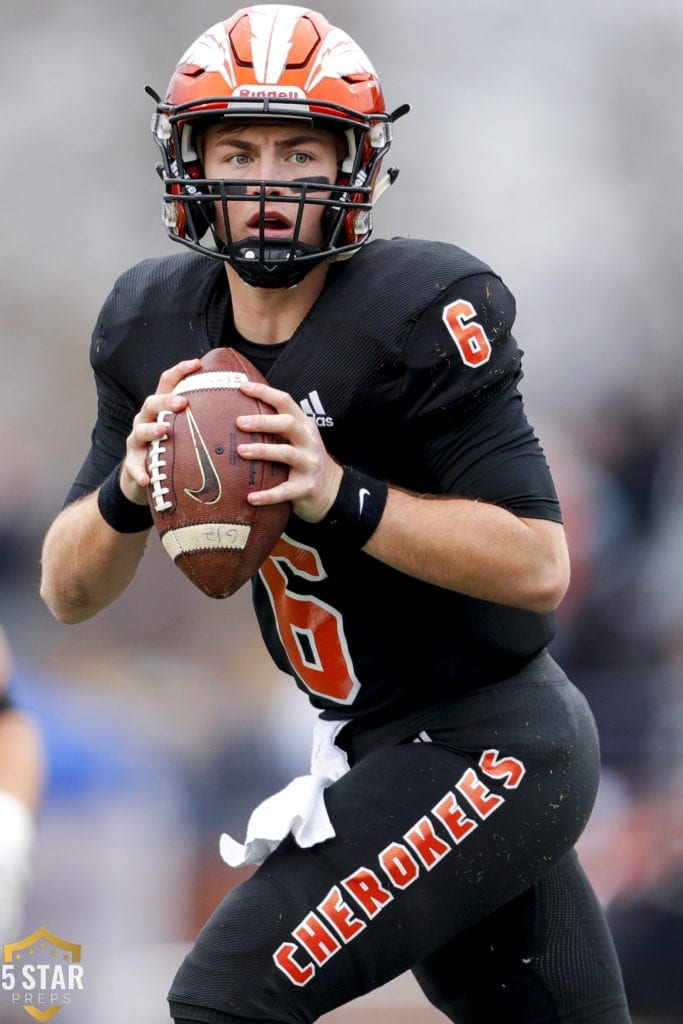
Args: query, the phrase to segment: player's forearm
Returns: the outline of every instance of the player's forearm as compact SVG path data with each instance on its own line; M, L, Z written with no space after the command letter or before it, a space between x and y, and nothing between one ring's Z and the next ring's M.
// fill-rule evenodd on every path
M370 555L401 571L430 583L474 597L542 613L554 610L561 601L569 582L569 564L563 528L558 524L542 520L521 519L499 506L462 499L429 499L390 489L384 513L377 529L364 549Z
M107 524L101 516L95 493L70 505L60 513L51 526L45 538L42 555L41 597L56 618L63 623L75 623L88 619L114 602L125 590L133 578L143 554L148 532L121 534Z

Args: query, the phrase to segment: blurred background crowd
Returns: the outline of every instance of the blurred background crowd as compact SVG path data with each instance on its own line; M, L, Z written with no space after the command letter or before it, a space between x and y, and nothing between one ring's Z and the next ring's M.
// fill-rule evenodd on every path
M518 298L517 338L525 351L527 411L544 440L564 507L575 572L553 651L592 703L602 734L604 771L598 805L581 844L582 859L610 915L637 1024L670 1024L683 1021L683 455L683 277L683 7L678 0L575 0L571 3L431 0L321 0L316 6L366 48L383 82L389 110L408 100L414 109L397 127L391 158L402 174L377 207L375 234L440 238L466 247L495 267ZM14 652L11 691L35 715L45 739L48 772L23 935L41 926L82 947L88 985L67 1012L71 1024L164 1024L166 987L183 950L220 896L240 878L218 859L218 837L225 829L240 838L251 806L307 767L311 715L302 696L268 663L245 591L224 603L207 600L175 569L152 536L140 575L119 603L90 622L66 628L53 621L38 597L40 544L87 450L96 405L88 361L89 336L99 308L118 273L139 259L173 250L163 231L147 83L162 93L177 59L195 37L240 5L124 0L106 6L99 0L4 0L0 88L4 111L1 317L0 616ZM438 1020L405 980L331 1016L336 1022ZM0 1004L0 1022L21 1019Z

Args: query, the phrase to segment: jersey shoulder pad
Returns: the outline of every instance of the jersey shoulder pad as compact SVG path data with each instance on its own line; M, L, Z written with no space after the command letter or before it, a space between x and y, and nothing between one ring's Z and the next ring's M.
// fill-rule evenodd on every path
M394 238L389 240L378 239L369 243L351 261L361 288L366 281L366 287L376 290L378 282L404 296L405 302L416 305L428 303L437 295L456 281L479 273L492 272L490 266L462 248L448 243L418 239Z
M198 254L182 254L144 260L128 269L118 277L101 310L99 319L109 327L123 326L141 316L145 317L168 313L183 308L190 302L199 310L204 306L210 293L210 284L215 281L217 274L217 265Z
M215 297L218 274L224 273L222 265L198 254L181 254L142 261L130 268L117 279L100 312L92 336L90 355L91 365L96 372L103 370L122 382L130 377L133 381L142 373L141 388L156 387L158 363L166 360L165 368L173 363L176 348L187 345L186 357L198 354L189 347L197 344L203 335L200 324Z

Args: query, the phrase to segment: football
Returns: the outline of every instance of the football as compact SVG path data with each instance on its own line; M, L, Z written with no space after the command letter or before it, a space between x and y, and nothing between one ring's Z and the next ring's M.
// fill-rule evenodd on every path
M167 428L164 436L150 444L148 467L150 479L148 497L153 519L165 550L180 569L203 593L215 599L231 596L259 570L283 531L292 508L288 502L262 507L249 505L247 494L276 485L287 478L288 467L279 463L241 458L236 447L248 441L275 440L269 435L242 432L236 425L238 415L274 412L271 406L243 394L239 385L246 380L264 381L262 374L245 358L231 348L215 348L201 358L201 370L184 378L174 390L188 397L188 405L180 413L162 412L158 418Z

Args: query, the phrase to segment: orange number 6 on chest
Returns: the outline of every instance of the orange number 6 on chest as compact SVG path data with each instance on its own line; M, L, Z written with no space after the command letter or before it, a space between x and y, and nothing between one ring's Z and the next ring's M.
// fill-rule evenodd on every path
M349 653L341 614L330 605L311 594L299 594L288 588L289 578L285 568L299 580L311 583L311 589L327 576L317 551L313 548L294 541L284 533L258 573L267 591L274 615L278 633L291 666L308 690L312 693L344 705L352 704L360 687Z

